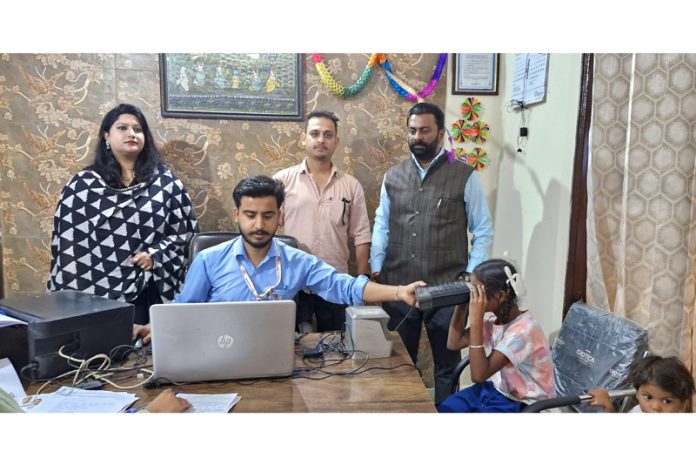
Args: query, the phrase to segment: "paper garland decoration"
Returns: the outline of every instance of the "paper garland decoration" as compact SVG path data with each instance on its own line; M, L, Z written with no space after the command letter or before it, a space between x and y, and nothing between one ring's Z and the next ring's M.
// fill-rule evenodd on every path
M465 148L455 148L453 150L457 161L467 162L468 156L466 155L468 155ZM452 162L454 161L456 160L452 160Z
M487 153L484 149L477 147L467 154L467 163L473 167L477 171L481 171L486 167L489 162L488 158Z
M465 137L463 133L464 128L467 123L463 120L458 120L453 123L452 128L452 136L456 142L461 143L466 141Z
M439 57L437 65L429 82L422 90L416 91L401 80L396 76L392 69L388 59L380 62L381 67L385 70L385 74L387 79L394 91L411 102L419 102L424 100L436 87L444 69L448 54L442 52Z
M461 143L471 141L477 144L482 144L487 140L489 131L490 129L487 123L477 121L470 123L463 120L457 120L452 126L452 133L455 141Z
M481 102L474 97L469 97L464 99L460 107L460 114L462 118L456 121L452 124L452 136L448 133L451 145L453 137L456 142L462 143L470 141L476 144L482 144L486 142L490 128L487 124L479 120L481 112ZM447 154L451 164L457 161L469 164L477 171L481 171L488 165L489 161L486 150L477 147L469 152L464 148L454 148Z
M469 164L471 166L477 171L483 170L489 162L487 153L484 149L476 147L471 152L467 152L465 148L454 148L452 152L448 152L448 156L450 159L450 163L457 161Z
M464 129L463 131L469 139L476 144L480 144L484 143L487 139L490 128L489 128L488 124L478 121L468 124L469 127Z
M431 79L425 87L418 92L395 75L385 53L373 53L370 58L366 67L356 82L350 86L346 86L336 80L330 73L324 62L323 56L318 53L311 54L322 83L334 94L341 97L347 97L352 96L362 91L369 80L374 68L378 64L384 69L386 78L394 91L408 100L414 102L418 102L422 101L432 93L439 83L448 55L447 53L441 53Z
M477 120L480 116L481 110L481 102L477 99L473 97L467 97L462 103L460 107L460 113L463 120L469 121L473 121Z
M324 85L334 94L341 97L347 97L352 96L360 92L365 87L371 76L374 67L381 61L386 60L386 54L373 53L370 57L366 66L361 75L355 83L349 86L346 86L339 82L331 75L326 66L322 55L317 53L313 53L312 58L315 64L318 73Z

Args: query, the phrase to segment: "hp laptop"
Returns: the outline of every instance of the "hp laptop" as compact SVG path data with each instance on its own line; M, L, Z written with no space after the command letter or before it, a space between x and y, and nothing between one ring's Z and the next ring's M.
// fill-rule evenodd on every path
M295 302L290 300L218 303L172 304L159 304L151 306L150 313L154 378L162 382L186 382L284 376L290 375L294 367L294 346Z

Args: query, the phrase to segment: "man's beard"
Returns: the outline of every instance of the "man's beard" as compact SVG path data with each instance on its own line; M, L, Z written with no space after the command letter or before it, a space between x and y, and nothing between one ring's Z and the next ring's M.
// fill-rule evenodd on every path
M416 158L420 162L427 162L432 160L437 154L439 146L439 142L436 138L431 144L423 144L409 143L409 147L411 151Z
M244 241L248 244L254 248L259 249L263 249L269 244L273 237L273 234L268 233L267 231L262 231L267 234L268 240L261 242L254 242L250 239L254 232L259 232L255 231L250 235L248 235L243 232L241 232Z

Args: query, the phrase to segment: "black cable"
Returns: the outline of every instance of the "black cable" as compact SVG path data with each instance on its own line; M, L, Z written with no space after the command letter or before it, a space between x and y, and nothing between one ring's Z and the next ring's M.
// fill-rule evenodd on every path
M30 381L45 381L47 380L36 379L32 377L24 375L24 371L28 369L38 369L39 365L39 364L35 362L31 362L20 369L20 375L21 377Z
M172 384L170 385L180 386L194 383L190 382L175 382L165 377L159 377L151 380L144 384L143 386L147 389L157 388L163 385Z
M397 325L393 330L393 331L397 331L398 329L405 321L410 314L413 309L414 311L415 307L411 305L408 311Z
M228 380L214 383L194 381L190 382L174 382L167 378L161 377L151 380L143 386L148 389L155 388L170 384L176 386L180 386L200 384L204 384L208 387L218 387L231 384L236 384L242 386L248 386L260 383L267 382L271 383L284 382L290 379L322 380L335 376L352 376L359 375L372 370L391 371L403 367L409 367L413 368L422 376L421 370L413 364L403 363L393 367L371 367L363 369L364 364L354 370L345 372L331 372L323 370L319 368L307 367L294 368L292 375L284 377L262 378L246 380ZM318 377L306 376L300 374L307 372L316 372L325 373L325 376Z
M363 366L369 358L368 354L366 352L347 348L344 342L345 336L344 332L340 332L340 337L338 331L334 331L322 336L321 336L313 352L317 352L321 354L321 362L320 366L315 368L324 368L338 365L351 358L357 353L361 353L365 354L365 358L363 361ZM332 352L339 354L343 358L337 359L327 359L325 354ZM311 359L303 358L305 365L309 365L311 363ZM332 340L327 341L328 337ZM340 340L336 340L339 336ZM351 347L355 347L353 343Z
M370 367L360 371L342 372L333 373L331 372L325 372L327 376L318 377L300 376L294 377L299 378L313 380L321 380L329 378L333 376L353 376L362 374L368 371L374 370L378 370L389 371L406 366L407 367L411 367L417 370L420 376L422 374L420 370L413 364L404 363L393 367Z
M123 344L116 346L109 351L108 357L113 361L117 361L119 362L127 359L128 356L133 353L139 354L140 352L145 353L144 349L137 349L132 345Z
M421 376L421 371L413 364L404 363L393 367L374 367L364 368L369 359L368 354L364 351L347 349L343 342L344 334L333 331L320 335L314 350L321 350L322 356L316 359L303 358L304 367L298 367L294 369L291 375L282 377L274 377L240 380L228 380L217 382L194 381L190 382L175 382L167 378L161 377L151 380L145 384L145 388L156 388L168 384L179 386L194 384L204 384L209 387L218 387L231 384L235 384L243 386L248 386L264 382L283 382L289 379L299 379L320 380L335 376L347 376L358 375L373 370L379 370L388 371L400 368L405 366L415 368ZM351 359L358 352L366 355L359 366L349 371L339 372L326 371L325 368L335 367ZM342 358L328 359L325 355L333 352L339 354ZM317 377L307 376L302 373L324 373L325 376ZM305 349L295 349L295 354L300 355ZM410 307L408 314L416 307ZM310 365L315 362L319 365ZM335 340L338 336L341 340Z
M363 370L354 374L360 374L373 370L378 370L389 371L402 367L410 367L415 369L422 378L422 371L415 365L411 363L403 363L393 367L370 367Z
M303 363L305 363L305 366L318 370L326 368L333 367L337 366L345 362L352 357L346 355L344 358L338 359L329 359L323 358L319 360L313 359L303 359ZM316 366L310 364L317 361L321 365Z
M274 377L239 380L227 380L216 382L197 381L185 382L176 382L164 377L159 377L149 381L143 386L148 389L157 388L166 385L182 386L203 384L211 388L219 387L230 384L236 384L246 386L256 384L262 382L283 382L293 377L291 376L284 376L282 377Z
M20 370L20 375L24 378L31 382L49 382L53 383L69 376L73 376L75 374L69 371L53 377L45 378L36 378L28 377L23 374L24 369L30 366L36 362L33 362L28 365L24 367ZM35 365L38 367L38 364Z
M339 337L339 331L333 331L320 335L317 343L313 349L305 349L301 351L302 359L307 366L307 359L318 360L322 367L326 366L327 359L325 355L331 352L335 352L339 353L345 357L349 352L345 347L342 341L343 337L342 332L339 340L335 340Z
M526 115L527 107L526 108L523 103L520 107L520 120L517 137L516 139L517 143L517 153L522 153L527 140L528 135ZM526 130L525 135L522 135L522 131L523 127Z
M365 366L370 357L366 352L353 349L348 350L342 341L343 337L339 340L335 340L338 335L335 331L325 336L320 337L316 350L320 349L322 356L317 367L310 364L315 360L307 359L303 359L303 363L307 366L312 368L318 372L330 373L325 370L326 368L335 367L352 358L357 353L361 353L365 354L365 358L361 361L361 365L349 372L358 370ZM332 353L338 353L341 358L335 359L327 359L325 354ZM332 336L332 340L328 341L325 340Z

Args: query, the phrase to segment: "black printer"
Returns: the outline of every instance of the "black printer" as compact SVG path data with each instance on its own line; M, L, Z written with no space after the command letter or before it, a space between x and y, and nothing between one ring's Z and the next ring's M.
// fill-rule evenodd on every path
M17 371L25 379L38 380L54 377L73 369L65 358L58 355L58 350L63 346L63 353L79 359L85 359L100 353L108 354L119 345L131 345L134 306L130 304L77 291L64 290L51 293L34 294L0 299L0 312L27 323L26 325L17 325L0 328L0 358L8 357ZM115 351L117 357L124 351Z

